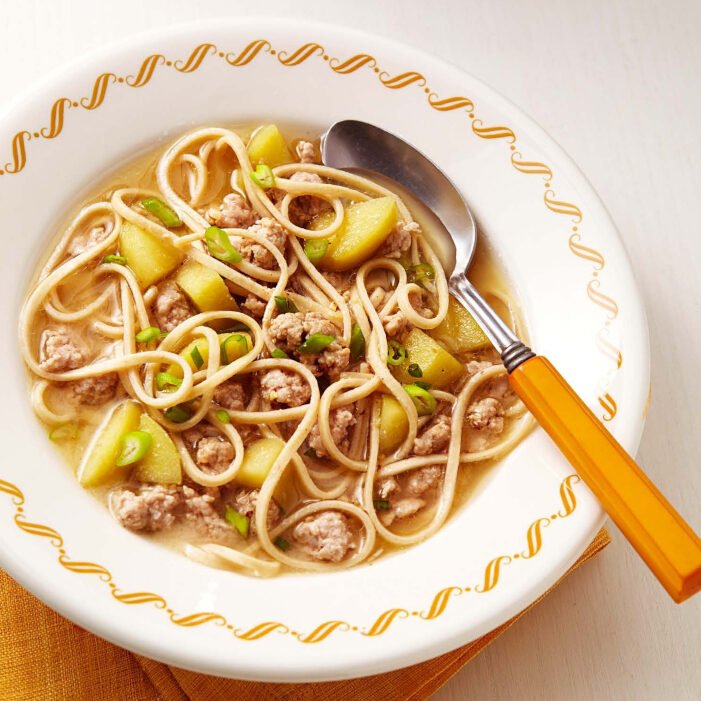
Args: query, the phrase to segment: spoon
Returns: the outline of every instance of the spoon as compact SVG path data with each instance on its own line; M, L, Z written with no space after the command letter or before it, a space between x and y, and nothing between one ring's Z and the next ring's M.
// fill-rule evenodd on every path
M701 590L701 540L546 358L537 355L516 336L467 279L467 272L475 251L477 236L475 221L461 194L445 174L423 154L397 136L365 122L345 120L333 124L322 137L322 159L325 164L334 168L371 170L395 181L412 193L436 215L448 233L445 243L455 251L455 265L449 277L449 291L472 315L500 354L512 388L597 497L610 516L674 600L679 604Z

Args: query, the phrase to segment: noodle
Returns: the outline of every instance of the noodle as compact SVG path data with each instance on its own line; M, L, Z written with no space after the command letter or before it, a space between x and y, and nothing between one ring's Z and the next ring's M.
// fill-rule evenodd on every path
M505 383L505 370L493 350L480 346L460 356L464 375L443 387L413 383L414 395L387 360L411 328L430 333L441 326L449 313L448 283L439 261L402 198L368 178L308 162L290 162L270 168L273 187L259 187L246 143L236 132L223 128L203 128L181 137L161 155L150 187L115 187L76 215L41 269L21 311L19 331L23 356L32 378L31 402L38 417L49 426L76 425L81 438L64 448L74 457L96 449L95 429L117 400L138 402L143 435L146 417L165 432L152 434L145 451L179 461L185 482L175 485L122 471L122 484L108 483L110 509L123 526L145 531L167 530L178 518L190 530L177 541L188 557L209 566L231 568L257 576L273 576L284 570L332 571L371 561L389 549L419 543L443 526L455 503L458 472L472 463L498 459L511 450L534 424ZM349 272L335 273L319 269L306 247L341 234L352 210L380 198L392 203L397 219L384 244ZM176 260L176 267L147 280L124 252L121 234L127 226ZM211 280L229 308L208 307L193 291L180 289L182 259ZM387 449L386 403L398 409L406 427ZM237 255L230 260L216 254L209 238L214 223ZM488 291L519 324L518 314L508 294L496 289ZM159 325L161 308L178 312L163 333ZM171 222L145 206L150 199L172 212ZM239 346L231 358L224 347L232 339ZM359 333L365 347L354 350ZM262 450L256 463L248 453ZM265 459L265 475L256 476Z

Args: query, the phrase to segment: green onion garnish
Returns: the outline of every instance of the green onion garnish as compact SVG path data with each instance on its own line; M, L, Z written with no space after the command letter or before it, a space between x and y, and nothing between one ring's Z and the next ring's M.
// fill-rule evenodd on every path
M122 449L120 454L115 463L118 467L126 466L134 463L143 458L150 449L153 441L151 434L144 431L136 431L127 433L123 435L121 441Z
M110 254L105 256L102 260L103 263L110 264L126 265L127 261L126 257L120 255Z
M209 252L214 257L224 262L231 263L238 263L242 261L242 257L238 250L232 245L228 236L225 231L215 226L210 226L205 231L205 238Z
M289 356L286 352L279 348L274 348L270 355L274 358L281 359L285 359L289 358Z
M160 329L156 327L146 327L136 334L136 341L139 343L148 343L160 337L161 333Z
M250 522L247 516L241 514L229 505L227 505L226 508L225 517L226 521L236 529L243 538L248 538L250 526Z
M418 378L423 377L423 372L420 366L415 363L411 363L407 369L408 374L413 377Z
M404 384L403 388L411 398L417 410L418 416L424 416L432 414L435 410L437 403L435 397L429 393L429 391L415 384Z
M72 424L68 423L56 427L48 433L50 440L55 441L70 440L75 439L78 435L78 428Z
M373 503L375 510L386 510L390 509L390 503L388 500L384 500L380 499L382 500L373 500Z
M256 167L255 171L251 171L249 175L252 181L257 185L263 189L267 189L275 187L275 177L269 165L261 164Z
M156 382L159 390L172 391L174 390L170 388L176 388L182 385L182 379L166 372L159 372L156 376Z
M419 387L426 390L430 390L431 388L431 384L426 382L416 380L413 384L414 384Z
M406 348L400 343L391 339L388 343L388 350L387 361L390 366L399 366L407 360L408 356Z
M325 255L329 245L329 239L306 239L304 246L304 251L310 262L316 265Z
M365 354L366 343L365 338L358 324L353 324L349 346L350 350L350 355L352 360L357 360Z
M183 423L187 421L191 418L192 414L187 408L182 405L176 405L169 408L164 412L164 417L168 420L174 423Z
M199 349L196 344L192 349L190 353L190 357L192 360L196 368L199 369L204 365L204 360Z
M233 333L223 340L220 346L221 362L227 364L245 355L248 351L248 337L239 333Z
M149 212L155 216L168 228L180 226L182 222L178 215L168 204L157 198L146 198L141 201L141 205Z
M275 546L279 548L280 550L285 551L290 548L290 543L286 539L279 535L274 541Z
M409 268L408 271L409 280L423 286L424 282L435 279L435 270L431 265L424 263Z
M310 447L310 448L306 450L304 454L305 456L318 459L318 455L315 449Z
M294 303L294 302L283 296L274 296L274 300L278 311L281 314L290 313L294 313L298 312L298 309Z
M230 415L226 410L220 409L215 412L216 418L222 423L230 423L231 419Z
M332 343L333 343L336 337L320 333L316 333L310 335L298 348L298 352L303 353L320 353Z

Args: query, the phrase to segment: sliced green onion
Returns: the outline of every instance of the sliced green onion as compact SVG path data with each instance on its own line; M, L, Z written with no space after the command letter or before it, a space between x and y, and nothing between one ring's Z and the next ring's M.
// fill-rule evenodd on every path
M198 370L204 365L204 360L199 349L196 344L192 349L190 353L190 357Z
M359 325L353 324L349 346L350 350L350 355L352 360L357 360L365 354L366 343L365 338Z
M250 333L250 328L245 324L241 322L237 322L226 328L222 330L222 333L245 332Z
M232 245L228 236L225 231L215 226L210 226L205 231L205 240L210 254L221 261L229 263L238 263L242 261L242 257L238 250Z
M274 358L281 359L285 359L289 358L289 356L286 352L279 348L274 348L270 355Z
M255 171L251 171L249 175L252 181L257 185L263 189L267 189L275 187L275 177L269 165L261 164L256 167Z
M306 239L304 246L304 251L310 262L316 265L325 255L329 245L329 239Z
M274 296L274 300L278 311L281 314L290 313L294 313L298 312L298 309L294 303L294 302L283 296Z
M413 384L414 384L419 387L426 390L430 390L431 388L431 384L426 382L416 380Z
M388 350L387 361L390 366L399 366L407 360L408 356L406 348L400 343L391 339L388 343Z
M231 419L230 414L225 410L221 409L216 411L215 410L215 415L218 420L222 423L230 423Z
M56 427L48 433L50 440L55 441L70 440L75 439L78 435L78 428L72 424L68 423Z
M146 198L141 201L141 205L148 211L155 216L168 228L180 226L182 222L178 215L168 204L157 198Z
M168 420L174 423L183 423L187 421L191 418L192 414L190 410L182 405L176 405L169 408L164 412L164 417Z
M227 364L245 355L248 351L248 341L247 337L239 333L234 333L225 338L220 345L221 363Z
M144 457L150 449L153 441L151 434L144 431L137 431L127 433L123 435L121 440L122 450L115 464L119 467L127 466L136 462Z
M435 397L429 393L429 391L415 384L406 384L402 386L412 400L417 410L418 416L424 416L432 414L435 410L437 403Z
M249 518L241 514L229 505L227 505L226 508L225 517L226 521L236 529L243 538L248 538L250 526Z
M176 388L182 385L182 379L166 372L159 372L156 376L156 381L158 389L160 390L173 391L169 388Z
M375 510L386 510L390 509L390 503L388 500L384 500L380 499L381 500L373 500L373 503Z
M408 374L413 377L418 378L423 377L423 372L420 366L415 363L411 363L407 369Z
M156 327L148 327L143 329L138 333L137 333L135 338L138 343L148 343L160 337L161 333L160 329Z
M110 254L105 256L102 260L103 263L110 264L126 265L127 261L126 257L120 255Z
M290 548L290 543L286 539L279 535L274 541L275 546L284 552Z
M298 352L303 353L320 353L331 344L335 340L335 336L328 335L320 333L316 333L310 335L298 348Z
M424 263L409 268L408 273L409 280L423 286L424 282L435 279L435 270L431 265Z
M314 458L318 458L318 454L317 454L316 450L310 447L310 448L305 451L304 455L308 457Z

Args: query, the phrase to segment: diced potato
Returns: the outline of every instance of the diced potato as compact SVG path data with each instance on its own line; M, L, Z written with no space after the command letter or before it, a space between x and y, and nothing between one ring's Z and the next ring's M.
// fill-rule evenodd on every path
M488 347L491 343L467 309L454 298L450 296L449 300L448 311L444 320L434 329L428 331L429 335L443 345L452 353L456 355Z
M390 453L400 446L407 436L409 425L408 418L404 409L395 397L387 395L383 395L382 400L380 417L379 448L382 453Z
M193 372L206 367L209 359L209 344L205 338L201 337L192 341L179 353L187 362L190 366ZM245 333L235 332L237 334L242 335L246 340L247 348L244 352L243 346L236 344L230 344L227 349L227 357L229 363L243 355L251 349L253 344L249 335ZM168 367L167 372L182 379L183 373L179 365L173 364ZM202 367L198 368L192 356L196 346L203 361ZM218 336L220 346L233 333L219 333Z
M145 289L170 274L180 263L183 255L171 244L129 222L124 222L121 227L119 237L119 253L126 258L128 267L133 271L141 288Z
M86 450L77 471L77 477L81 485L85 487L92 487L106 481L118 469L115 463L122 450L121 439L124 434L138 429L141 412L139 406L130 399L117 405L98 428Z
M176 275L176 281L200 312L217 311L237 311L238 307L228 290L221 276L213 270L194 261L187 261L180 269Z
M151 448L139 462L135 468L133 475L138 481L165 484L181 484L182 480L181 460L176 447L166 430L147 414L141 414L139 430L149 433L152 437Z
M345 271L355 268L370 258L384 242L396 225L398 218L398 211L395 199L391 197L381 197L374 199L349 205L345 210L344 220L337 232L330 240L326 253L318 264L319 269L330 271ZM334 219L334 212L327 212L316 218L312 224L312 229L318 230L328 227Z
M270 124L262 127L256 131L249 142L247 149L250 160L253 166L263 163L266 164L272 168L284 164L293 162L296 160L277 126Z
M260 488L277 458L285 446L285 442L278 438L263 438L255 441L246 447L243 460L235 479L239 483L250 488Z
M402 341L408 353L408 360L403 364L393 369L396 378L403 383L414 383L417 378L411 376L407 371L408 366L413 363L417 364L421 369L423 374L420 380L429 384L434 388L438 389L446 387L458 379L465 371L464 366L438 343L419 328L414 328Z

